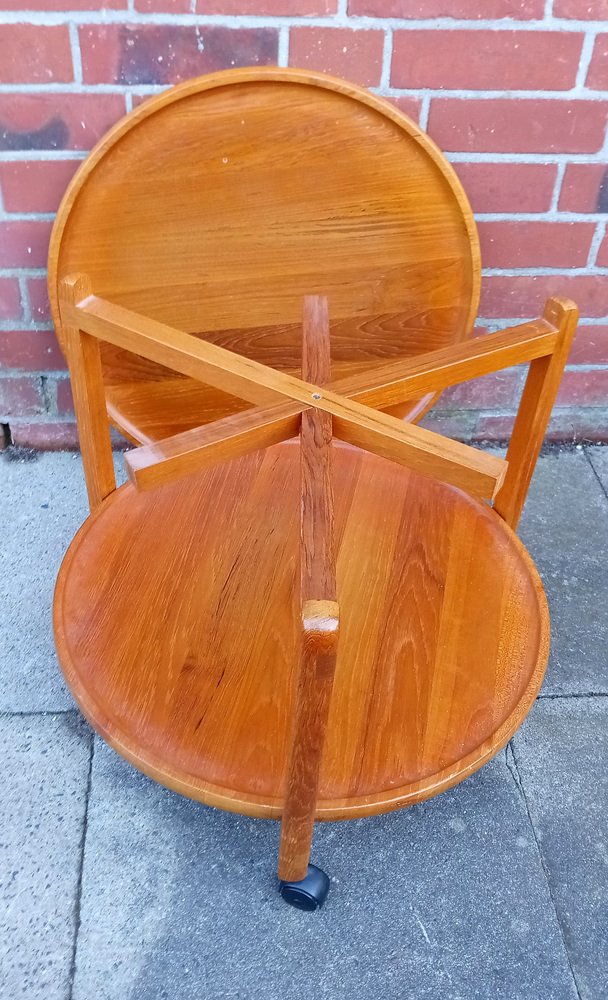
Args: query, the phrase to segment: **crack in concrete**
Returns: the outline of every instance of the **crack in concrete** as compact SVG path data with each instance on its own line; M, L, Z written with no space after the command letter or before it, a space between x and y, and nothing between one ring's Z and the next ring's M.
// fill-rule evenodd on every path
M71 961L68 979L68 985L67 1000L73 1000L73 994L76 970L78 941L81 924L81 909L85 851L88 828L89 808L92 780L92 772L95 744L95 734L91 731L89 735L90 742L87 780L85 796L85 805L79 851L79 861L74 908L74 930Z

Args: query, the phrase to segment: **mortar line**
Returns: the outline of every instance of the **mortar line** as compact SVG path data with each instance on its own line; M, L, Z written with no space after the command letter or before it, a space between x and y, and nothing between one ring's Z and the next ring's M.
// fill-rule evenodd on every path
M547 867L535 826L533 821L529 803L521 776L512 740L505 746L505 763L515 782L523 802L541 866L545 879L551 903L565 954L578 1000L583 1000L566 941L564 930L561 923ZM509 752L510 752L514 768L512 769L509 762Z
M76 970L76 964L78 941L81 924L82 885L83 879L85 851L88 828L89 807L92 779L92 772L95 744L95 735L91 730L90 737L90 746L85 801L85 806L79 852L79 861L74 908L74 928L72 954L69 973L67 1000L73 1000L73 994Z

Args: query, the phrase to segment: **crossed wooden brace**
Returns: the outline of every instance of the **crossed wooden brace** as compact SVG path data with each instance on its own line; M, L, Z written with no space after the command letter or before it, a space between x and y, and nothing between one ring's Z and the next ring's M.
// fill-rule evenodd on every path
M132 450L125 458L129 476L139 489L149 489L192 473L207 465L262 448L298 435L302 413L312 406L331 415L334 437L458 487L481 499L493 499L495 508L511 523L516 522L544 433L578 317L576 306L565 300L549 299L542 318L510 329L440 349L407 361L398 361L322 386L307 382L109 302L92 294L87 276L64 278L60 290L60 313L69 344L72 380L81 438L96 434L97 453L101 445L90 410L105 409L98 340L107 342L251 402L255 406L228 417ZM380 411L410 398L523 362L532 362L506 461ZM93 485L93 506L112 490L102 482ZM315 297L309 297L306 309L313 309ZM518 458L516 470L507 469Z

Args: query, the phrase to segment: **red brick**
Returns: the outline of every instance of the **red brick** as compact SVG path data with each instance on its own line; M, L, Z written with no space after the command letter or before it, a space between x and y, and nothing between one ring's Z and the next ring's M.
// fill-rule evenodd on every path
M10 423L12 440L14 444L22 447L33 448L37 450L79 450L79 441L76 423L59 421L51 422L29 422L21 420Z
M69 82L73 80L73 71L69 35L67 26L63 25L48 27L26 24L0 24L0 51L2 55L0 62L0 82L10 84Z
M35 322L40 323L46 323L51 319L47 285L46 278L32 278L27 281L27 290L32 316Z
M32 416L45 410L41 387L40 380L32 377L20 376L12 377L0 377L0 417L9 417L13 415Z
M243 29L234 30L220 26L134 25L109 24L84 26L79 29L84 81L89 84L104 83L117 83L129 85L162 85L171 84L198 75L233 66L266 65L277 61L278 32L269 28Z
M588 275L548 274L546 275L486 276L483 280L479 315L485 318L520 318L540 316L547 298L555 295L573 299L579 307L582 316L601 316L608 315L608 299L606 293L606 275Z
M562 184L559 202L559 210L579 212L608 212L608 167L603 163L572 163L567 166Z
M349 0L349 14L385 17L397 17L407 19L451 17L461 19L489 19L496 18L531 19L542 18L544 13L544 0L482 0L440 0L386 0Z
M520 374L515 370L511 369L465 382L449 388L442 394L439 406L443 409L481 409L510 407L518 399L520 388Z
M608 326L599 325L595 326L579 326L568 359L569 364L608 364Z
M567 90L575 84L583 37L582 33L517 31L408 30L394 32L391 85L398 88L488 89L533 90Z
M13 278L0 278L0 320L13 320L20 319L22 314L20 290L17 280Z
M608 441L608 412L598 407L573 410L561 408L553 411L545 438L546 442ZM482 441L505 441L509 439L513 428L514 415L480 414L473 440Z
M561 382L556 401L556 406L608 406L608 369L599 368L585 371L565 371Z
M595 42L591 61L587 75L586 82L586 86L591 89L598 90L604 90L608 89L608 34L603 33L597 36Z
M478 226L480 238L483 266L494 268L543 267L584 267L587 263L591 243L595 230L595 223L494 221L490 222L480 222Z
M417 122L419 121L421 106L421 100L414 97L405 96L403 97L391 97L387 99L406 115L414 121Z
M51 222L29 220L25 221L4 222L0 223L0 267L29 267L36 268L46 266L51 228Z
M353 31L349 29L339 28L295 27L290 31L289 62L291 66L322 71L341 77L366 86L376 86L380 82L384 36L384 32L372 30Z
M0 369L7 368L29 371L64 370L66 366L65 360L54 333L50 331L15 330L11 331L0 331Z
M197 12L204 14L225 14L229 15L250 14L258 16L321 16L334 14L337 10L337 0L198 0L197 7Z
M602 147L608 113L608 102L574 100L494 99L490 100L437 98L432 100L428 131L442 149L450 151L533 152L596 152Z
M12 212L55 212L71 178L80 164L76 160L54 160L40 161L9 161L0 163L0 182L5 210Z
M458 175L475 212L544 212L550 208L557 171L557 164L504 163L468 163L462 162L453 164L454 169Z
M70 380L65 378L57 381L57 411L60 416L73 415L74 411L74 405Z
M599 249L596 262L599 267L608 267L608 232L604 237ZM608 314L608 303L606 311ZM607 288L607 298L608 296L608 286Z
M191 0L135 0L135 10L144 13L156 13L160 12L177 13L187 13L191 12L192 8Z
M61 12L65 11L74 12L78 11L123 10L128 7L128 0L0 0L0 11L38 11L47 12L54 11Z
M604 20L608 19L608 0L554 0L553 9L553 16L558 17L584 20L588 19L593 20Z
M88 150L125 111L125 101L123 95L93 94L38 93L34 94L0 94L0 150L48 150L59 149Z

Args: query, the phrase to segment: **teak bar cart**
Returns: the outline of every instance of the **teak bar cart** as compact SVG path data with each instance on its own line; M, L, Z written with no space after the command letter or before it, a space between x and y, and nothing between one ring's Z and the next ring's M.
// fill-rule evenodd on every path
M314 910L327 896L329 877L309 862L314 821L361 817L405 806L443 791L481 767L506 743L533 705L548 656L549 620L542 584L516 529L577 322L575 305L550 299L541 318L498 333L470 339L479 293L479 251L471 211L453 171L430 140L389 103L339 80L291 69L233 70L188 82L145 103L106 135L74 178L58 215L51 248L50 291L58 332L69 361L91 514L76 535L61 566L55 597L55 633L60 662L75 699L98 732L137 768L179 792L224 809L282 820L279 857L280 892L293 906ZM521 363L530 365L506 461L414 425L444 387ZM130 482L116 490L108 418L137 445L125 456Z

